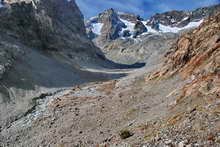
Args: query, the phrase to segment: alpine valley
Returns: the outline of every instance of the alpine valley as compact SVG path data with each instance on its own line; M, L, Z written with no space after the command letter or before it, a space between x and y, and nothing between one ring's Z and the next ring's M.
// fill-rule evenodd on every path
M75 0L4 0L0 5L0 147L216 147L220 146L220 4L189 11L179 11L175 10L151 16L147 19L134 14L119 12L111 8L90 19L85 20Z

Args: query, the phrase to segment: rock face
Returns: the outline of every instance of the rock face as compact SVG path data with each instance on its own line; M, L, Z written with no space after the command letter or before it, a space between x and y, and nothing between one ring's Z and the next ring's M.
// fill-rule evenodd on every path
M88 68L92 68L113 67L112 63L106 61L101 52L87 37L86 30L84 26L83 17L74 0L69 1L65 0L32 0L34 1L25 0L21 1L16 0L12 1L6 1L6 4L0 8L0 93L0 123L2 127L0 130L13 122L34 107L33 98L39 96L39 95L69 87L73 85L91 81L108 79L115 77L109 74L93 73L85 70Z
M86 33L87 33L89 39L92 40L96 38L98 36L91 30L93 29L90 28L86 29Z
M169 132L174 132L178 130L178 136L186 136L186 134L191 134L195 131L200 130L199 134L195 135L199 143L200 144L206 146L219 146L218 136L219 128L218 130L219 121L216 113L219 112L219 107L220 71L219 69L220 65L219 61L220 57L220 14L219 12L214 16L210 17L204 21L200 27L182 35L181 36L166 55L166 60L162 66L157 71L150 74L146 78L147 83L151 81L165 79L177 76L177 75L181 76L183 81L187 81L180 88L173 91L166 97L175 97L175 101L170 106L170 112L166 119L165 123L169 123L173 128L169 128ZM188 136L187 140L191 140ZM185 130L189 128L186 133Z
M167 54L167 59L163 70L161 70L165 72L162 75L166 74L171 75L169 74L174 74L176 72L181 72L184 76L195 75L196 77L200 77L203 75L217 74L215 73L218 72L218 64L217 60L219 44L219 23L220 25L219 18L219 14L214 17L210 17L202 23L202 25L198 28L182 35Z
M138 21L135 23L134 30L134 38L135 38L139 35L143 34L143 33L148 31L144 24L140 21Z
M69 54L76 54L80 53L95 57L97 53L102 54L93 44L87 37L83 21L82 22L83 17L81 13L76 5L74 1L56 0L58 1L46 1L42 0L40 1L30 1L12 2L7 6L1 10L0 16L1 20L0 26L2 33L8 34L25 44L25 45L30 46L39 50L64 52L68 52L68 56L72 56ZM76 57L74 60L78 60ZM87 62L87 59L84 60Z
M6 42L1 41L0 48L1 46L0 55L0 79L1 81L4 74L8 70L12 67L13 63L16 59L19 56L23 55L23 53L21 49L17 46L15 45L9 44Z
M126 38L126 37L130 37L131 36L131 32L129 30L125 30L121 33L123 33L122 36Z
M131 14L120 12L118 12L118 16L122 19L127 20L127 21L135 23L135 22L140 21L141 21L145 20L138 15Z
M24 52L19 45L10 45L6 42L12 40L18 44L18 42L27 47L34 48L39 51L49 51L53 52L62 53L68 56L74 56L74 54L78 54L82 53L92 57L84 60L86 61L96 56L97 53L102 54L93 44L87 37L83 21L82 22L83 17L79 10L74 1L56 0L58 1L46 1L42 0L40 1L19 1L19 4L15 1L9 1L0 11L0 17L1 21L0 23L2 47L2 63L1 73L7 69L12 63L19 53ZM9 63L3 63L7 60L8 59ZM72 60L79 60L76 58Z
M152 25L156 22L158 22L166 26L177 26L177 23L181 22L183 19L187 19L183 21L188 21L188 23L190 22L188 18L187 18L190 14L190 12L180 11L168 11L170 12L166 12L161 14L157 14L151 17L148 23L148 25ZM200 19L202 19L201 17Z
M158 31L160 31L160 24L159 20L155 20L155 18L151 23L150 25L152 29L154 29Z
M70 39L90 44L92 43L85 39L85 27L79 27L84 25L82 21L83 17L78 8L73 1L68 2L68 1L59 0L55 1L46 1L40 0L42 1L32 1L30 2L26 1L22 1L18 3L13 3L8 6L7 10L2 10L6 12L1 12L1 22L0 27L5 31L15 34L19 38L26 43L38 48L43 48L46 50L59 50L69 48L70 44L65 42L66 40L61 41L64 36L68 36ZM49 5L51 5L54 7L49 8ZM68 28L69 32L64 30ZM71 35L72 33L77 35Z
M108 10L103 13L99 15L100 21L104 24L101 30L101 34L100 38L102 42L103 41L106 39L109 40L114 40L119 37L119 33L122 29L126 27L124 23L120 21L120 20L117 14L114 10L115 9L110 9Z

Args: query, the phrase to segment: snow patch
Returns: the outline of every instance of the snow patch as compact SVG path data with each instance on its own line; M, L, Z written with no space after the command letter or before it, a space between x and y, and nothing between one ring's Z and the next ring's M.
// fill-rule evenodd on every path
M96 35L101 35L101 31L104 24L102 23L93 23L92 25L91 23L93 33L98 34Z
M120 18L120 22L121 20L126 26L126 28L122 28L122 29L119 35L123 38L122 39L128 38L132 38L134 33L134 29L135 23L130 22L126 20ZM127 37L123 37L123 33L126 29L127 30L130 32L131 36Z
M188 17L183 18L180 22L176 23L179 24L187 20L188 19L190 18Z
M121 34L120 32L120 36L122 36L124 30L129 30L131 34L131 36L127 38L133 38L134 29L135 23L133 23L123 19L119 19L128 27L122 29ZM151 28L151 26L146 25L149 20L145 21L141 21L145 26L146 27L148 31L140 35L145 35L151 33L157 33L159 32Z
M188 19L190 17L186 17L181 20L184 21Z
M203 19L197 22L190 22L187 26L183 27L184 29L197 27L201 24L203 23L201 22L205 21Z
M195 28L199 26L203 21L203 19L197 22L191 22L186 26L181 28L175 27L165 26L161 24L160 25L160 31L164 33L170 32L175 33L177 33L181 31L182 30L186 29Z
M177 22L173 19L171 19L171 22L173 23Z
M166 33L169 32L177 33L182 29L180 28L167 26L160 24L159 25L160 32Z
M195 22L191 22L187 25L186 26L181 28L177 27L166 26L161 24L159 24L159 31L152 28L151 26L147 25L147 24L149 20L144 20L146 21L140 21L144 24L148 31L138 36L140 36L145 35L150 33L154 34L163 33L178 33L183 30L193 28L199 27L198 26L204 21L202 20ZM133 22L131 22L127 20L120 18L119 18L121 22L123 22L126 26L127 27L123 28L122 29L119 33L120 38L125 39L129 38L133 38L135 30L134 31L135 23ZM90 26L94 34L95 33L97 35L101 35L101 31L103 27L103 25L105 24L101 23L94 22L90 24ZM124 34L123 34L126 30L130 32L131 35L128 37L123 37ZM95 17L90 18L90 21L97 19L97 16ZM190 18L188 17L186 17L182 19L181 22L186 20ZM123 14L123 12L119 12L117 13ZM176 20L172 20L173 22Z
M150 21L148 20L146 21L142 21L142 22L145 26L147 28L148 32L143 33L145 34L150 33L157 33L159 32L154 29L150 27L152 26L145 25Z
M125 30L129 30L130 32L134 32L134 28L135 24L126 20L122 19L120 19L127 27L122 29L122 31Z

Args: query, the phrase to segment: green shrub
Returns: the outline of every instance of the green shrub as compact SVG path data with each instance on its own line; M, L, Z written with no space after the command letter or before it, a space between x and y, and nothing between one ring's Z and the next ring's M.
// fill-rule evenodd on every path
M119 134L121 138L122 139L126 139L132 136L133 136L133 132L132 134L129 130L121 130Z

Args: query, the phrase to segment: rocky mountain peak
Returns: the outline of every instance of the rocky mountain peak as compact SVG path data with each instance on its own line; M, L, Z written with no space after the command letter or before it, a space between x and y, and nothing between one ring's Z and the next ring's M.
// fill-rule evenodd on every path
M103 22L104 23L110 20L111 21L113 22L111 23L117 23L117 21L119 21L118 15L117 14L113 8L111 8L107 10L102 13L99 14L99 18L100 22Z
M111 9L106 10L105 12L100 14L99 16L100 20L103 24L103 26L101 30L102 35L101 36L100 35L101 39L114 40L119 37L119 33L122 29L126 27L124 23L119 19L118 14L114 11L115 10L111 8Z
M142 21L145 20L138 15L126 13L120 12L118 12L118 15L121 19L126 20L130 22L134 23L138 21Z
M87 35L93 40L94 40L97 45L101 46L107 42L123 37L126 38L136 38L137 36L142 34L143 32L147 32L147 27L145 27L145 23L141 17L137 15L121 12L117 12L112 8L107 10L95 17L93 17L86 21L85 22L87 30Z
M166 12L161 14L157 14L151 17L149 22L147 23L150 25L151 25L156 22L158 22L166 26L175 26L175 24L180 22L189 15L188 14L188 13L184 11L168 11L170 12Z
M147 32L150 34L167 33L169 32L174 33L178 33L184 30L187 30L193 28L198 27L204 19L211 15L216 14L214 13L220 9L220 5L216 5L208 7L201 8L191 11L180 11L174 10L152 16L149 20L145 20L138 15L121 12L117 12L112 8L107 10L95 17L93 17L85 22L88 36L98 44L118 39L122 38L129 39L139 37Z
M220 9L220 5L215 5L213 6L206 7L202 8L199 8L195 10L191 11L176 11L176 10L163 13L159 14L155 14L155 15L151 17L147 24L153 26L155 22L159 22L161 24L166 26L177 27L179 28L187 26L190 22L196 22L200 21L200 20L208 17L209 16L213 15Z

